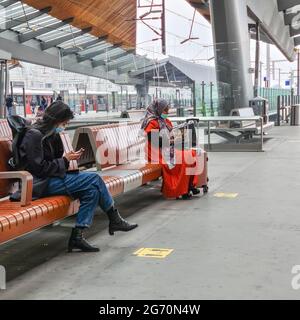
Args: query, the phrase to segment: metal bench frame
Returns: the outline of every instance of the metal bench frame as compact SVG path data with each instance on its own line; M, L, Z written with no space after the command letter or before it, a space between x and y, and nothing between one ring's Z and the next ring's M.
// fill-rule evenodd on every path
M179 123L188 121L189 120L195 120L198 125L198 131L200 128L200 123L205 123L204 132L208 137L208 141L204 148L208 151L263 151L264 137L265 131L273 127L274 123L270 122L266 124L264 124L263 118L259 116L244 117L234 116L227 116L221 117L218 116L214 117L180 117L170 118L171 121ZM230 142L234 142L234 144L227 144L215 146L211 144L211 134L216 134ZM259 145L244 145L240 144L241 139L249 137L250 138L254 135L259 135L260 137ZM231 128L229 124L235 122L247 123L247 124L238 128ZM212 123L216 123L216 122L224 124L224 127L212 126ZM233 134L237 133L238 135Z

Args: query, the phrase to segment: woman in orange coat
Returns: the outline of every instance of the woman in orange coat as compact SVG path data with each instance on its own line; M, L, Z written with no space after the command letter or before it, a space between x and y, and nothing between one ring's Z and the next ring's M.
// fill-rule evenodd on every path
M146 151L146 156L149 163L158 163L162 165L163 180L162 191L165 198L173 198L190 199L192 195L200 194L200 190L196 188L198 184L197 165L197 159L196 150L182 150L175 148L174 143L173 126L170 120L168 119L169 105L167 101L163 99L158 99L149 106L141 128L142 128L147 136Z

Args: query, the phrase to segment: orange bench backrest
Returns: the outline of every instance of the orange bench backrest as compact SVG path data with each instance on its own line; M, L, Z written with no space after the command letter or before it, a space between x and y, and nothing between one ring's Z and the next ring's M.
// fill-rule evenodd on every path
M105 142L105 146L107 149L107 154L112 155L110 163L102 163L102 167L103 169L112 165L118 165L136 160L139 158L139 149L144 146L144 140L139 139L140 123L122 123L120 124L114 124L106 126L91 129L96 140L97 147L101 147ZM99 158L100 160L101 154Z
M79 162L79 165L94 164L96 163L98 170L100 170L136 160L144 156L140 154L143 149L144 151L145 139L139 136L141 122L131 122L127 123L121 123L88 127L78 129L78 137L76 149L83 147L87 150Z
M12 133L10 128L6 119L0 119L0 137L4 137L7 138L12 139Z

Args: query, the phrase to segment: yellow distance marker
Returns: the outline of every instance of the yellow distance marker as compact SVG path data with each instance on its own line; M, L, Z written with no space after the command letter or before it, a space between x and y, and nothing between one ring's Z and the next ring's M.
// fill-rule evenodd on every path
M214 196L218 198L226 198L233 199L237 197L238 195L238 193L215 193Z
M174 251L174 249L170 249L152 248L142 248L133 253L133 255L140 257L156 258L161 259L165 258Z

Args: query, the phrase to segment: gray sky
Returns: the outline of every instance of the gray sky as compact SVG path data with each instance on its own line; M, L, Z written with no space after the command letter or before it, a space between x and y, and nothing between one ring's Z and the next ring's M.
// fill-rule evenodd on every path
M214 56L213 48L211 46L213 42L212 37L211 25L197 12L194 26L192 36L200 39L194 40L182 45L180 42L188 37L191 26L191 21L193 16L194 10L185 0L166 0L166 9L167 53L187 60L195 60L199 63L207 65L213 65L213 61L207 62L208 59ZM137 36L138 52L143 55L147 54L149 58L164 58L161 54L161 41L150 41L158 36L139 21L138 20ZM281 68L283 72L289 72L297 67L295 63L281 62L276 64L276 68ZM283 60L285 58L275 46L271 45L271 60ZM261 58L262 62L266 63L266 45L262 43L261 48ZM251 40L251 60L254 61L255 57L255 42ZM157 21L148 21L149 24L157 28L161 27ZM145 13L148 9L140 9L138 15ZM151 0L141 0L142 4L149 4ZM289 75L282 75L282 80L288 79ZM156 0L156 3L161 1Z

